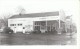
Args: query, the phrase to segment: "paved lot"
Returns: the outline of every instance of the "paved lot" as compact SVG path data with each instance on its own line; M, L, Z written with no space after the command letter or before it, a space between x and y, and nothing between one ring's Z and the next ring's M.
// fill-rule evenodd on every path
M73 38L65 34L65 33L60 35L58 34L24 34L20 33L12 34L4 34L0 33L0 45L75 45L76 43L76 42L75 38Z

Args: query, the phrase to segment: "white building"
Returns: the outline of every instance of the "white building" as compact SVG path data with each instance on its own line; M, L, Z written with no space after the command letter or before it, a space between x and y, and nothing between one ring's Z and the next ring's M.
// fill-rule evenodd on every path
M8 27L10 27L15 33L18 32L23 32L24 33L30 31L37 31L38 30L42 32L49 31L51 31L55 26L55 28L58 32L58 28L60 28L64 29L65 15L64 11L56 11L54 12L50 12L38 13L24 14L18 15L14 15L8 19Z

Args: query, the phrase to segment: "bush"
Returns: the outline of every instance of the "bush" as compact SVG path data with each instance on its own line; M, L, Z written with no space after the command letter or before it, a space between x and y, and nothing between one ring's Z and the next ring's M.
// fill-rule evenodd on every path
M33 31L33 33L41 33L41 31L37 30L39 31Z
M66 33L65 29L63 32L62 30L62 33Z

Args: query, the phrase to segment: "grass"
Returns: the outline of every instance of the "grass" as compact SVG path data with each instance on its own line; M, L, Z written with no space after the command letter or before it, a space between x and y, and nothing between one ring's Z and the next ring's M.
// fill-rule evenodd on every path
M60 35L58 34L27 34L18 33L14 34L3 34L1 35L5 37L3 39L2 37L1 44L3 45L7 44L8 45L66 45L67 43L67 41L71 41L72 39L70 37L66 37L66 34L65 33Z

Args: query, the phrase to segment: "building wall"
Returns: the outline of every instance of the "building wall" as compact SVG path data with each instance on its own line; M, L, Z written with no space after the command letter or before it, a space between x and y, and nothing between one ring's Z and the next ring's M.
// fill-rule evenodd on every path
M59 20L64 21L65 17L65 15L63 11L61 11L58 16L52 16L40 17L36 17L24 18L18 18L12 19L8 19L8 28L9 26L12 30L17 31L23 31L24 30L28 31L31 30L29 31L33 30L31 31L35 30L33 29L34 25L33 27L34 21L49 21L47 22L48 24L46 25L50 26L48 25L53 26L53 23L56 28L55 29L57 30L59 26L59 25L58 21L56 24L54 21L51 20ZM26 17L27 17L27 16L26 15ZM61 22L61 24L62 24L62 23Z
M27 30L33 30L33 22L36 21L44 21L48 20L46 21L51 20L58 20L59 18L59 16L49 16L47 17L41 17L29 18L20 18L12 19L8 19L8 25L11 29L15 31L15 30L18 31L23 31L23 28L25 28L27 32Z

